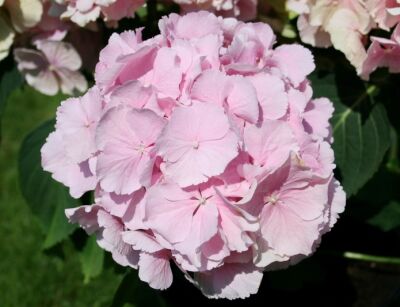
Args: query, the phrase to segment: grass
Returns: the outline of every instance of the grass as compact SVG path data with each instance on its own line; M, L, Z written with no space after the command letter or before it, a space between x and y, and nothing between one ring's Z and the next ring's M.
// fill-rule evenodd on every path
M54 255L45 254L42 249L44 236L36 219L25 202L20 192L18 184L17 163L18 151L24 137L33 129L46 120L54 117L57 107L63 96L49 97L39 94L27 86L14 92L11 96L3 119L2 140L0 148L0 306L4 307L43 306L109 306L121 278L110 269L105 270L103 274L86 285L83 281L78 254L72 250L71 244L65 243L62 247L65 255L64 259Z

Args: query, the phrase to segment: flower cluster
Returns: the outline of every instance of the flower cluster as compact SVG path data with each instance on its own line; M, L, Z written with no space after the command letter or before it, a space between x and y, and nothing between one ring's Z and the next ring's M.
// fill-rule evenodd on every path
M160 34L143 42L140 29L112 35L107 46L101 52L95 75L96 83L84 96L65 100L57 110L56 130L50 134L41 151L43 168L70 189L71 195L77 198L94 189L95 204L65 210L69 220L95 235L100 246L111 253L117 263L139 269L139 278L158 290L168 288L172 282L171 261L207 296L213 298L243 298L257 292L264 271L288 266L313 253L319 243L321 236L333 226L345 206L345 195L341 186L333 177L334 157L331 147L332 138L329 120L334 109L327 98L312 99L312 87L306 76L314 70L313 57L309 50L299 45L284 45L274 48L275 37L270 27L262 23L244 23L232 18L225 19L203 11L182 16L172 14L159 21Z
M80 71L82 65L90 68L90 59L97 58L99 50L98 46L101 38L95 23L92 23L99 17L109 23L115 22L125 17L133 17L134 11L144 4L144 0L58 0L54 1L46 0L0 0L0 61L7 57L12 46L14 44L14 56L20 71L24 76L28 84L44 94L55 95L60 89L63 93L71 95L77 91L84 92L87 88L87 83ZM83 40L90 43L91 48L82 48L79 44ZM86 26L87 29L79 28Z
M89 23L95 21L100 17L106 21L117 21L125 17L132 17L134 12L145 3L145 0L54 0L58 3L65 6L65 11L61 14L61 18L70 20L82 27L87 25Z
M118 20L127 17L133 17L135 11L145 4L146 0L30 0L0 0L0 6L4 6L0 13L0 60L4 59L15 41L15 47L14 57L18 64L18 68L25 78L28 84L44 94L55 95L60 89L64 94L72 95L77 91L84 92L87 88L87 83L80 71L82 64L90 68L91 59L97 58L98 52L96 37L96 27L95 21L100 18L105 21L107 25L115 26ZM182 11L194 11L205 9L224 16L234 16L244 20L254 19L256 15L257 0L190 1L174 1L182 6ZM91 43L92 47L79 50L79 44L72 44L82 35ZM92 35L85 35L86 30L82 26L92 30Z
M388 67L390 72L400 72L400 67L396 58L400 58L400 42L397 36L397 26L400 21L400 0L364 0L360 1L342 0L288 0L287 5L289 9L299 14L298 26L303 42L319 47L328 47L333 45L336 49L342 51L363 79L368 79L371 73L378 67ZM376 29L390 31L395 27L391 39L375 37L370 38L372 43L366 48L371 30Z
M239 19L244 21L251 20L255 18L257 14L257 8L258 0L172 0L176 3L179 4L183 12L188 12L202 10L206 10L214 13L221 16L228 17L235 17Z

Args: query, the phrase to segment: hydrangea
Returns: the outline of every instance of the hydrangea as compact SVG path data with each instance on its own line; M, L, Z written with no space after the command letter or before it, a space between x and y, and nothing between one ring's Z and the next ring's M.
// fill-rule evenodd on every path
M352 65L356 68L357 72L362 78L367 80L372 72L379 67L388 67L390 72L399 72L399 67L398 60L395 59L398 53L397 42L393 37L397 35L393 31L391 40L372 36L371 43L368 48L369 35L372 29L379 29L387 31L391 31L400 21L400 0L365 0L361 1L341 0L287 0L287 7L300 15L298 19L298 27L302 41L317 47L327 47L332 46L336 49L342 51ZM382 53L382 45L390 55L386 56Z
M102 15L106 21L117 21L125 17L132 17L135 11L144 4L145 0L56 0L56 2L66 6L66 11L60 16L63 18L69 19L75 23L82 27L96 20Z
M235 17L242 20L251 20L255 18L257 14L257 8L258 0L172 0L179 5L184 12L188 12L202 10L206 10L225 17Z
M368 79L370 74L378 68L381 67L387 67L390 73L400 73L400 25L397 25L392 34L390 39L377 37L373 36L371 38L372 42L368 49L367 57L363 65L362 76L364 79Z
M301 38L306 43L319 47L328 47L332 45L338 50L342 51L353 66L360 72L361 67L366 57L366 53L363 40L364 36L368 34L373 25L372 17L362 1L340 0L322 0L318 1L312 0L288 0L288 4L289 8L296 10L297 13L301 14L298 20L298 26Z
M18 64L18 68L25 78L28 84L42 93L49 95L55 95L60 89L63 93L72 95L77 90L81 92L87 91L87 82L85 78L79 71L82 65L81 58L71 44L57 41L43 40L36 43L38 50L23 48L16 48L14 51L14 56Z
M172 283L171 263L175 265L209 298L244 298L257 292L264 271L286 267L312 254L318 246L322 235L332 227L345 206L345 193L333 175L334 163L330 118L333 112L332 102L325 98L312 99L312 85L306 78L314 69L313 57L309 50L299 45L284 45L274 48L275 37L270 27L262 23L244 23L232 18L225 19L208 12L203 11L182 16L172 14L159 20L160 35L142 41L141 29L112 35L107 46L102 51L96 69L95 84L84 96L65 100L58 109L55 131L51 133L41 151L43 168L52 173L53 178L69 187L72 196L77 198L94 189L95 203L65 210L69 220L97 237L98 244L111 253L114 260L121 265L138 269L140 279L157 289L167 289Z

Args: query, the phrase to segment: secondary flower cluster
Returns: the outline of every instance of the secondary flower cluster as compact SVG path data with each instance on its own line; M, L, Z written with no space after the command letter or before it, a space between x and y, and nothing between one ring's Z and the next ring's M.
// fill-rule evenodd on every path
M94 189L95 204L65 210L69 220L80 225L90 234L95 234L100 246L111 253L117 263L139 269L139 278L158 290L168 288L172 282L171 262L175 263L190 281L210 298L244 298L257 292L264 271L289 266L314 252L322 235L332 227L345 206L345 193L333 176L334 159L329 121L333 111L332 103L326 98L313 99L311 85L306 76L314 70L313 58L309 50L299 45L283 45L273 49L275 37L270 27L262 23L244 23L232 18L227 19L202 11L181 17L173 13L158 22L161 34L142 42L141 29L112 35L107 46L101 52L95 75L96 83L84 96L65 100L57 111L56 130L50 134L42 150L42 166L57 180L69 187L71 195L77 198Z
M144 4L144 0L58 0L54 1L46 0L0 0L0 61L9 55L9 51L14 43L14 58L18 64L18 68L24 76L28 84L44 94L55 95L60 89L63 93L71 95L76 91L84 92L87 88L87 83L80 71L81 67L90 68L91 58L97 58L101 36L94 21L100 17L109 23L115 22L124 17L132 17L136 9ZM92 48L82 48L82 41L90 44ZM87 29L79 28L86 26Z
M180 5L182 12L188 12L202 10L206 10L225 17L235 17L244 21L251 20L255 18L257 14L257 8L258 0L172 0L176 3ZM163 0L166 1L171 1L169 0Z
M0 61L8 56L11 46L15 43L14 57L18 64L18 68L25 78L28 84L44 94L55 95L60 89L63 93L71 95L77 91L84 92L87 88L87 82L80 72L80 68L92 68L91 59L97 58L99 49L97 47L101 40L101 33L96 33L98 28L95 22L99 18L105 21L107 26L115 26L120 19L127 17L133 17L136 10L146 4L145 0L20 0L0 0L0 24ZM174 0L177 4L181 5L182 11L208 10L224 16L233 16L245 20L253 19L256 15L257 0L238 0L188 1ZM79 45L84 41L86 46L89 42L92 48L83 48ZM171 0L162 0L161 2L166 4L171 3Z
M133 17L133 13L145 3L145 0L56 0L54 1L65 7L60 17L63 19L68 19L82 27L87 25L89 23L95 21L100 17L104 20L110 22L119 20L125 17Z
M298 26L302 41L318 47L327 47L332 46L343 52L362 78L368 79L371 73L379 67L388 67L390 72L396 73L400 72L400 41L398 36L400 17L400 0L361 0L357 1L349 0L287 0L288 9L299 13ZM370 33L374 28L386 31L392 31L392 39L370 36L371 44L366 48Z
M0 26L2 34L0 38L0 60L5 59L14 43L14 57L20 71L24 76L28 84L44 94L53 95L60 90L66 94L72 94L76 91L84 92L87 88L87 83L80 71L82 64L81 56L71 43L86 33L76 33L74 24L59 18L65 8L64 7L48 0L6 0L0 10ZM96 39L91 39L92 46L91 50L96 51ZM68 33L70 34L68 38L69 42L65 42ZM88 37L96 37L95 34Z

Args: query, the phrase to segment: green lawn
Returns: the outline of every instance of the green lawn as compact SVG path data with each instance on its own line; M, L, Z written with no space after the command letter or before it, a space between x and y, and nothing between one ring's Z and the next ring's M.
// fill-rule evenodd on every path
M70 242L63 245L65 261L54 255L45 255L42 249L43 235L35 217L21 195L18 184L17 163L18 151L24 137L34 128L46 120L54 117L56 108L63 97L49 97L42 95L27 87L13 93L9 100L2 126L2 142L0 146L0 306L4 307L41 306L108 306L119 283L120 279L111 269L106 270L102 275L84 286L78 255L71 251Z

